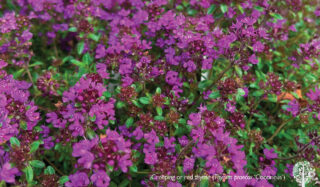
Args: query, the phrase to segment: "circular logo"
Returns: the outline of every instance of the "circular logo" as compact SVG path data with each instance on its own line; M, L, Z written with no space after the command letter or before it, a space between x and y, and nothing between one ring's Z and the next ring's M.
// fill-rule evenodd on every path
M293 168L293 176L296 181L303 187L305 187L305 185L314 179L315 175L316 175L315 170L312 166L308 161L303 161L296 163Z

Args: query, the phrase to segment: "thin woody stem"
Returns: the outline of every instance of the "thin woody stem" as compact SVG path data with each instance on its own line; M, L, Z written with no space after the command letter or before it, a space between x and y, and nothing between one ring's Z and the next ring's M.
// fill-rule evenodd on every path
M296 155L289 157L281 158L283 157L277 158L275 159L282 160L289 160L299 157L300 153L304 152L311 144L315 139L320 139L320 136L313 138L310 142L301 148L296 152Z
M206 91L212 89L216 84L220 79L221 81L221 79L224 75L234 64L232 61L228 66L228 67L223 70L217 77L209 87L204 90ZM204 96L202 94L201 95L200 93L194 100L195 101L197 101ZM190 105L193 106L195 105Z
M285 125L297 117L291 117L291 118L285 121L278 127L274 133L267 141L269 143L273 142L272 141L278 134Z
M58 173L59 174L62 176L66 175L54 165L48 158L44 157L45 161L49 163Z

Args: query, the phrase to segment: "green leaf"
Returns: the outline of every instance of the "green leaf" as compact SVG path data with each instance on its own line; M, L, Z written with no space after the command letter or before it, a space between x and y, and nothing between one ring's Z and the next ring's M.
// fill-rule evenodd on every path
M259 6L256 6L255 9L261 12L265 11L264 10L264 8Z
M89 53L85 53L85 54L82 59L82 60L85 64L89 65L93 60L90 55Z
M30 183L34 180L33 179L34 176L32 167L30 165L28 166L24 169L24 173L26 174L26 179L28 183Z
M17 79L18 78L24 73L25 69L21 69L19 70L14 72L13 75L14 79Z
M249 151L249 155L253 155L253 148L255 147L255 143L253 141L250 145Z
M193 94L192 91L188 97L189 102L188 103L190 104L194 101L195 97L194 93Z
M15 137L11 137L10 139L10 143L12 147L15 146L16 146L20 147L20 141Z
M157 114L160 116L162 116L163 112L162 108L160 107L156 107Z
M245 89L239 88L237 92L237 95L242 96L244 96L246 94L244 90Z
M44 170L44 174L48 174L51 175L55 174L55 171L53 167L49 166Z
M295 92L291 92L292 95L297 99L299 99L300 98L298 94Z
M213 14L214 10L215 10L216 6L217 5L213 4L208 8L207 13L208 14Z
M129 185L130 181L127 179L125 179L117 186L121 187L125 187Z
M105 98L110 98L112 95L110 92L106 91L104 93L103 91L103 96L107 97Z
M158 121L163 121L164 119L164 117L162 116L155 116L154 119Z
M82 42L79 42L77 46L77 52L80 56L81 55L84 49L85 44L83 40Z
M187 1L183 1L182 4L184 7L188 7L189 6L189 2Z
M278 20L282 20L283 18L280 14L276 13L270 13L271 16Z
M139 100L142 104L149 104L150 102L149 98L147 97L140 97Z
M90 121L95 122L96 120L96 115L92 115L94 116L89 116Z
M30 153L32 153L36 151L36 149L37 151L40 145L40 142L38 141L36 141L32 143L30 147Z
M62 185L69 181L69 177L67 176L62 176L61 178L60 176L59 183L60 184Z
M182 124L186 124L187 122L184 118L180 118L178 121L178 123Z
M178 5L177 7L176 5L176 9L179 11L182 11L184 9L182 5Z
M241 68L239 66L235 66L235 69L236 71L240 78L241 77L242 77L243 74Z
M213 81L211 80L203 80L205 81L201 81L198 85L198 88L201 89L203 89L207 87L212 84Z
M132 125L134 121L133 117L131 117L127 119L125 123L127 128L129 128L131 125L132 127Z
M37 168L41 168L45 167L45 166L44 162L43 162L39 160L33 160L29 162L31 166Z
M71 59L71 61L70 62L79 67L85 67L85 64L75 59Z
M243 8L240 4L237 6L238 8L242 15L244 12Z
M217 92L213 92L208 96L210 97L208 98L215 99L221 96L219 92L220 91L215 91Z
M21 120L20 123L20 128L24 130L27 130L27 125L25 121L23 120Z
M7 8L10 10L16 11L17 9L17 8L12 2L12 0L7 0L6 3Z
M256 90L258 91L254 91L252 95L256 97L262 96L264 94L264 90Z
M157 94L161 94L161 89L162 88L158 87L157 86L156 91Z
M71 27L67 30L70 32L77 32L77 28L75 27Z
M98 42L100 38L100 34L96 35L96 34L91 33L88 35L88 39L89 38L97 42Z
M44 63L40 61L38 61L34 62L34 63L29 65L29 67L40 66L44 64Z
M140 108L143 106L136 100L132 100L132 103L136 106Z
M96 137L96 135L95 131L89 128L86 130L86 134L87 136L90 140Z
M3 179L1 182L0 180L0 187L7 187L6 183ZM0 15L1 17L1 13Z
M190 86L188 82L183 82L183 86L187 88L190 88Z
M121 101L118 101L116 104L116 108L119 109L124 107L125 105L125 103Z
M208 178L205 178L201 180L200 183L200 187L208 187L209 186L209 182Z
M198 13L197 10L193 9L189 9L187 12L189 16L194 16Z
M224 4L222 4L221 3L220 8L222 12L222 13L226 13L228 10L228 6Z
M112 180L109 185L109 187L118 187L117 184L115 184Z
M136 165L132 165L134 166L130 166L130 171L135 173L138 172L138 169Z
M268 100L272 102L277 102L277 95L273 94L269 94L268 96Z

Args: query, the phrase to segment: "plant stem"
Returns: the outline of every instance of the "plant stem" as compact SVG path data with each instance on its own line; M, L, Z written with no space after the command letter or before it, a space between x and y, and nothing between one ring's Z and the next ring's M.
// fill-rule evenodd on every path
M58 173L59 174L62 176L66 175L54 165L48 158L44 157L45 161L49 163Z
M277 135L286 124L296 118L297 117L291 117L291 118L285 121L278 127L274 133L267 141L269 143L271 143L275 136L277 136Z
M212 89L216 84L224 75L231 67L232 69L232 67L234 63L232 61L228 66L228 67L223 70L217 77L209 87L204 90L206 91ZM194 100L194 104L196 102L204 96L200 93ZM197 106L195 105L190 105L193 106Z
M34 82L33 82L31 74L29 70L29 62L27 62L27 66L26 64L25 69L27 73L28 77L32 84L33 86L34 84Z

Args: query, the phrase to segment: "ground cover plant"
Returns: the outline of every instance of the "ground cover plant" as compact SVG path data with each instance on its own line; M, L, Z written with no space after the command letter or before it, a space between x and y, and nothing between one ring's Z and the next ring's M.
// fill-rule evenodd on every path
M319 33L320 23L320 2L316 0L158 0L151 1L137 0L1 0L0 5L0 186L64 186L71 187L94 186L102 187L111 186L166 186L170 187L191 186L230 186L239 187L262 186L294 186L303 185L293 170L296 163L306 162L312 170L307 180L307 186L317 186L320 173L319 151L320 139L319 131L320 117L320 74L319 63L320 41Z

